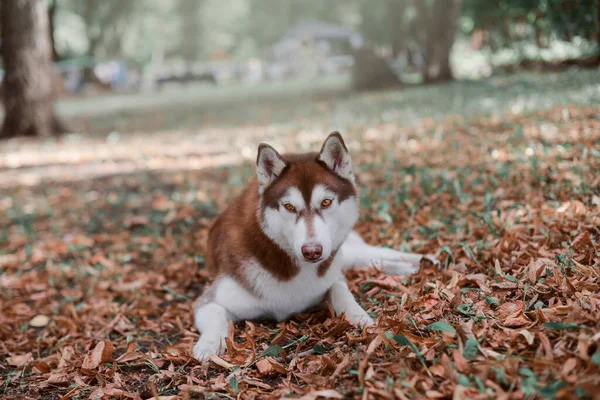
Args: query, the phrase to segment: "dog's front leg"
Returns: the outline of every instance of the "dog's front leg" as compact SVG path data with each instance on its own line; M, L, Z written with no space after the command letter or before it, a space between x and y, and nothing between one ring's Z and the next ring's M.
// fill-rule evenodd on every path
M207 304L202 305L195 309L194 318L196 328L201 332L201 337L194 347L193 352L195 358L201 361L207 358L211 355L216 355L225 349L225 339L228 335L228 326L229 314L226 309L217 303L212 302Z
M193 350L194 357L200 360L206 359L211 355L216 355L225 350L225 339L227 338L229 321L235 322L244 319L252 319L261 317L263 313L260 301L232 278L224 277L219 279L207 288L203 294L196 302L194 306L194 318L196 328L200 331L201 335Z
M392 249L367 245L357 232L352 231L342 245L339 252L341 265L343 269L355 268L364 268L375 267L390 275L405 275L414 273L418 271L421 259L425 257L435 264L440 264L434 257L411 253L400 252Z
M356 301L353 295L350 291L345 281L339 280L334 283L330 288L328 292L327 298L337 315L344 313L347 319L352 323L356 325L367 326L375 325L374 321L368 314Z

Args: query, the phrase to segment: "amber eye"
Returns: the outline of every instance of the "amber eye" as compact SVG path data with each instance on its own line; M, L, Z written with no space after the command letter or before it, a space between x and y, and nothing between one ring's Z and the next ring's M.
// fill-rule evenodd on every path
M296 212L296 208L292 205L289 203L285 203L284 206L285 209L291 212Z
M326 199L322 201L321 204L322 207L325 208L329 207L332 203L332 200L330 199Z

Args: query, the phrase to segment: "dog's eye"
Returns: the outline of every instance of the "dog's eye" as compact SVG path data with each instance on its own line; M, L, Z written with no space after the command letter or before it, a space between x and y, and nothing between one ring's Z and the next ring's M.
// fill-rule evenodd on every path
M296 212L296 208L292 205L289 203L285 203L284 206L285 209L291 212Z
M326 199L322 201L321 204L322 207L325 208L329 207L332 203L332 200L330 199Z

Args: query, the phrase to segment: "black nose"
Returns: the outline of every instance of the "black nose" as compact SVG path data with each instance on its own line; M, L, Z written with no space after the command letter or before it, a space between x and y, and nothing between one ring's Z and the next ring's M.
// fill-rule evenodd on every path
M308 245L303 245L301 250L303 255L306 260L311 261L315 261L319 259L321 257L322 253L322 246L319 244L312 244Z

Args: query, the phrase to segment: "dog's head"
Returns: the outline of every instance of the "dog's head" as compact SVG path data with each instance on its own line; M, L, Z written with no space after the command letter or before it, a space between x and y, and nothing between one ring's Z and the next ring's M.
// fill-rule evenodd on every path
M279 246L302 265L319 263L327 259L338 249L352 229L358 217L358 201L350 156L340 133L334 131L326 139L319 153L282 156L273 148L266 144L261 144L258 149L257 166L257 175L259 184L260 206L258 211L263 231Z

